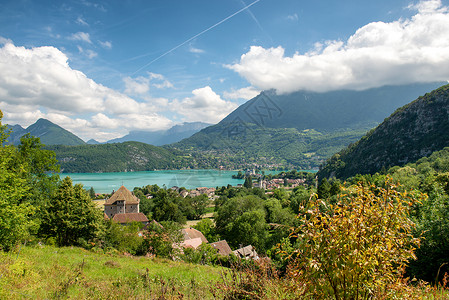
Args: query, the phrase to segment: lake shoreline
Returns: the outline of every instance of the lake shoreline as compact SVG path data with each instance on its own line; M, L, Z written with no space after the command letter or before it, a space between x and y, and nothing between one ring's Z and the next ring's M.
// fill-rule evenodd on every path
M117 190L122 184L131 191L136 187L140 187L157 184L158 186L169 188L175 186L180 187L184 187L188 189L194 189L200 187L218 187L230 185L235 186L244 183L244 179L235 179L231 177L239 171L233 170L203 169L190 169L186 170L170 170L148 171L126 172L96 173L59 173L61 178L69 176L75 184L79 183L83 185L85 189L93 188L96 193L110 193L114 190ZM276 171L264 170L265 174L277 174L283 171ZM306 171L314 172L312 169Z

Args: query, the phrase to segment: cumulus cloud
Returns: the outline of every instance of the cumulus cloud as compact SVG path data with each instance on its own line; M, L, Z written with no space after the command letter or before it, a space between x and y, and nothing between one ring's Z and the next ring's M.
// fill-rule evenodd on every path
M243 99L248 100L253 98L257 96L260 92L261 91L251 86L248 87L243 88L236 90L232 89L234 90L224 92L223 95L226 99Z
M82 32L78 32L73 34L69 37L70 40L81 41L88 42L86 43L92 44L92 40L91 42L89 33Z
M146 129L150 130L165 129L172 124L170 120L154 112L154 106L147 102L139 102L126 95L97 83L78 70L74 70L69 66L67 56L55 47L42 47L28 48L15 46L12 42L5 39L5 44L0 49L0 100L0 106L5 115L3 122L11 124L19 124L27 126L33 123L39 118L45 118L71 131L84 139L96 138L100 141L126 134L127 130L138 129ZM150 74L149 77L162 77ZM162 104L162 100L156 100Z
M173 84L169 81L161 74L154 73L150 72L147 72L147 76L141 76L134 78L129 77L125 77L123 80L125 84L125 93L132 95L144 95L148 93L152 87L159 89L168 88L173 88Z
M1 36L0 37L0 45L3 45L8 43L12 43L13 42L9 39L5 38Z
M252 46L248 52L242 55L239 62L227 67L237 72L254 86L260 89L275 89L280 93L287 93L299 90L308 90L320 92L341 89L350 89L359 90L386 85L403 84L418 82L444 81L449 79L449 15L447 7L443 7L440 0L421 1L421 2L408 8L417 10L416 14L408 19L402 19L388 23L382 22L376 22L370 23L360 28L346 41L328 41L324 43L317 43L314 49L304 54L296 53L291 56L286 56L283 47L265 49L259 46Z
M176 100L171 103L172 109L178 113L184 116L186 121L200 121L210 123L217 123L235 109L236 109L238 105L232 102L224 100L208 86L191 91L194 96L185 98L180 101Z

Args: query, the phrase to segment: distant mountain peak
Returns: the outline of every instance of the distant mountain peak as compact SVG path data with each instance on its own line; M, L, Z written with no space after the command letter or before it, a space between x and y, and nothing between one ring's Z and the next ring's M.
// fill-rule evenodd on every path
M85 143L95 145L96 144L100 144L100 142L99 142L94 139L91 139L89 140Z
M158 146L175 143L191 136L202 129L206 127L210 126L210 124L202 122L184 122L184 123L175 125L168 130L150 131L138 130L140 131L131 131L125 136L108 141L107 143L113 143L131 141L135 141L153 145Z
M33 124L29 126L25 129L18 125L13 126L9 126L13 131L8 139L9 143L16 145L20 143L20 138L27 133L30 133L32 136L39 137L41 141L44 145L80 145L85 144L84 141L72 133L66 130L60 126L44 118L40 118Z

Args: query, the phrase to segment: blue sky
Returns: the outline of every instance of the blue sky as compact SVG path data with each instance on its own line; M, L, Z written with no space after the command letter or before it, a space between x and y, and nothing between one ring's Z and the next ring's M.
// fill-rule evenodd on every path
M85 140L92 138L103 141L122 136L132 130L159 130L186 121L218 122L239 105L258 94L261 90L275 88L280 94L306 89L319 92L340 89L363 89L385 85L427 81L441 81L449 79L449 0L412 1L396 0L361 1L352 0L332 1L270 0L248 1L237 0L219 1L212 0L118 1L41 1L3 0L0 4L0 108L4 114L3 122L28 126L40 118L46 118L68 129Z

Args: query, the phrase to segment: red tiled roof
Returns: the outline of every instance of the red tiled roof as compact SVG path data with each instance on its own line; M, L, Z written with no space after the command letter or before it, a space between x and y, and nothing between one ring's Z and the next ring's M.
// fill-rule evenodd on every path
M226 240L222 240L214 243L210 243L210 244L213 248L218 250L218 252L220 255L227 256L231 254L232 252L232 251Z
M110 198L106 200L105 205L111 205L115 203L117 201L125 201L125 204L138 204L140 201L140 199L133 195L127 188L122 185Z
M199 231L195 229L190 227L191 228L183 229L182 228L182 233L184 237L184 240L192 239L197 238L201 238L202 242L204 243L208 243L208 242L204 235Z
M115 214L112 219L114 221L123 224L123 223L138 222L147 222L149 221L147 217L142 213L124 213L122 214Z

